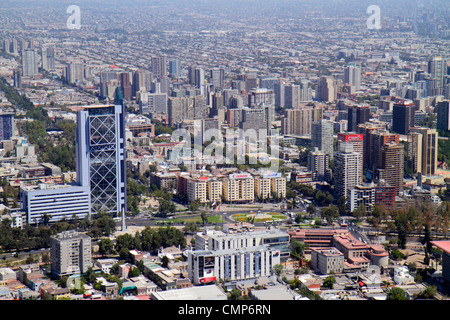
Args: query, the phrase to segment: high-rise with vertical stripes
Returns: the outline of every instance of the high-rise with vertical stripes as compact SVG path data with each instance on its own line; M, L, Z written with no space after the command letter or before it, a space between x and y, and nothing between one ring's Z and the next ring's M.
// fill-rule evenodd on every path
M77 174L78 184L82 186L89 185L91 194L91 204L93 213L104 212L111 213L117 216L121 216L122 209L126 209L126 168L124 106L120 105L94 105L87 106L77 114L76 146L77 166Z

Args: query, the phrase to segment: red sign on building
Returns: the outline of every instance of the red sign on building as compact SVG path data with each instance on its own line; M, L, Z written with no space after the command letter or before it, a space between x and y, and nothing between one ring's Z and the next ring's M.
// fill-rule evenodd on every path
M216 280L216 277L209 277L205 278L202 278L200 279L200 283L203 283L212 282Z
M338 133L337 136L339 141L350 141L348 142L355 141L363 141L363 134L348 134Z

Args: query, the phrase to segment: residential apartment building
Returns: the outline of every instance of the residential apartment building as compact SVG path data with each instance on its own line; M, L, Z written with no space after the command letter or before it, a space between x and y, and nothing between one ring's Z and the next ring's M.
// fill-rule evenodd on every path
M231 174L226 178L223 179L223 196L225 201L230 202L250 202L254 201L255 194L254 189L254 179L251 174L247 173L234 173L236 174Z
M262 200L270 198L274 195L279 198L284 198L286 195L286 179L280 173L270 174L266 174L260 173L262 174L254 174L255 196Z
M319 107L315 108L309 107L304 108L294 109L286 109L284 116L281 123L282 124L281 131L283 135L307 135L311 134L311 127L313 122L321 120L323 117L323 109Z
M59 276L79 274L87 272L88 268L92 266L91 243L91 238L87 235L71 230L62 232L53 237L50 238L51 252L50 250L51 258L51 272L55 275Z
M403 144L398 144L394 142L390 142L382 146L381 151L381 160L380 165L378 171L378 179L383 180L395 188L397 196L403 189L403 179L404 157L404 149Z
M362 156L361 154L353 151L353 144L346 143L341 145L339 150L335 153L334 162L335 162L334 183L337 197L347 196L348 191L357 185L361 184L363 179Z

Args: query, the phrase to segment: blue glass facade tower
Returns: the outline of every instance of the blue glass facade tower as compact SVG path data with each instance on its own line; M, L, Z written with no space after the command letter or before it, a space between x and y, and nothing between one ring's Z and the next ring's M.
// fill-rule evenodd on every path
M94 105L92 106L87 106L82 110L77 112L76 146L76 154L77 176L78 184L82 186L89 186L91 194L91 205L93 213L104 212L111 213L119 217L122 215L122 209L126 210L126 162L125 139L125 111L123 105Z

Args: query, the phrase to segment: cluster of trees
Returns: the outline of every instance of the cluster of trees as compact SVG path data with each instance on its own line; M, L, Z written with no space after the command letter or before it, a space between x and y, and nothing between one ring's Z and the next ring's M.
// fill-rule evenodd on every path
M186 240L183 232L174 227L170 227L154 229L147 227L140 232L136 232L134 236L129 234L119 235L114 242L108 238L101 239L99 242L99 253L104 256L118 254L122 259L127 260L130 258L129 251L133 249L147 251L155 253L162 247L179 246L182 248L186 248Z
M90 236L95 239L105 236L111 235L115 230L115 222L110 214L101 213L92 219L87 218L80 220L74 220L68 221L64 220L48 225L49 217L44 217L42 223L36 226L25 225L23 229L11 227L11 220L5 219L0 222L0 252L11 251L36 250L42 248L48 248L50 245L50 237L67 230L75 230L84 231Z
M76 169L75 154L75 134L76 124L69 120L61 119L53 121L48 118L47 113L41 105L28 111L26 116L34 121L18 122L17 125L20 133L27 137L29 143L35 145L36 151L38 158L41 162L49 162L58 166L64 171L72 171ZM47 132L51 129L63 132L56 138L51 137Z
M450 202L444 201L439 205L426 201L412 203L406 207L396 208L392 210L388 210L382 206L375 205L370 212L366 212L365 216L370 224L378 230L383 229L386 231L397 232L399 235L399 247L405 247L407 234L416 233L420 234L424 232L426 234L432 231L439 233L445 236L447 235L450 222Z
M304 197L313 198L315 202L318 206L327 206L333 203L334 199L333 195L328 191L324 191L315 189L309 185L305 184L298 183L294 181L289 181L288 183L288 187L293 190L295 190L303 195ZM288 193L286 197L288 198ZM292 196L292 194L289 195Z
M63 171L75 170L75 131L76 125L73 121L63 119L55 120L50 119L47 112L43 106L35 106L26 95L18 93L16 89L10 86L4 78L0 78L0 91L4 92L7 99L16 107L26 112L26 117L34 120L27 122L18 122L17 125L20 133L26 136L31 144L34 144L40 161L45 162L49 162L61 167ZM53 129L62 131L58 141L52 140L47 131L49 129Z

